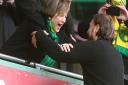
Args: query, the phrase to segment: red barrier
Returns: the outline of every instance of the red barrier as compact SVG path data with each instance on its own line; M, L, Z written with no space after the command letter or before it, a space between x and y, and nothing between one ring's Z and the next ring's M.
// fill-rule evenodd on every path
M70 83L65 81L52 78L45 75L41 75L32 73L17 69L4 66L0 65L0 85L74 85L76 84L72 84Z

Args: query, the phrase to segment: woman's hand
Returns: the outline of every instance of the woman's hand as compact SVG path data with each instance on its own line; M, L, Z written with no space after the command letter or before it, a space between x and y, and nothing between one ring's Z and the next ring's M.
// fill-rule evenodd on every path
M70 52L70 49L74 47L73 46L71 43L63 43L65 44L61 44L59 45L62 51L66 52Z
M98 11L98 14L106 14L106 11L111 5L107 3L101 7L100 8Z
M3 3L3 0L0 0L0 5L4 4Z
M118 19L127 20L128 20L128 11L125 6L122 6L118 5L120 6L116 6L120 8L120 17L119 15Z

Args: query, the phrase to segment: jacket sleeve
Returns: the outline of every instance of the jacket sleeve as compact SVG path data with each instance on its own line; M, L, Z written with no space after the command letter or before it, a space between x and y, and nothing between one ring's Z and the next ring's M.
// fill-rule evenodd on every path
M89 46L88 41L86 44L85 42L83 43L74 44L74 48L70 50L72 51L71 52L67 52L66 54L66 52L62 52L58 44L56 43L43 33L43 31L39 31L36 33L37 45L38 49L39 49L46 52L46 53L56 60L64 62L78 63L82 62L89 61L90 57L91 58L90 56L93 56L90 54L92 54L90 50L93 49Z
M25 16L31 20L35 23L41 28L43 28L45 26L44 23L44 18L41 13L41 5L40 0L15 0L15 3L18 10L19 11L24 15L21 16Z

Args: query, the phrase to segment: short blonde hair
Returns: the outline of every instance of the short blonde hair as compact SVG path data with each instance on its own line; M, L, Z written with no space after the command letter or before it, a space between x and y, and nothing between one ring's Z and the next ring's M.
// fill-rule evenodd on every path
M63 12L68 12L70 8L71 0L41 0L42 8L42 13L46 15L46 16L53 17L56 13Z

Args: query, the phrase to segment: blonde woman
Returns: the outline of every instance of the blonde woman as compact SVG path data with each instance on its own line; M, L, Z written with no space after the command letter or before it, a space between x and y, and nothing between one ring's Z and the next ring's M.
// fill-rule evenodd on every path
M60 30L60 29L66 21L67 14L70 8L71 0L40 0L41 7L40 8L37 12L39 11L43 16L44 20L45 21L41 23L45 23L43 28L41 28L34 24L33 21L27 20L26 18L26 20L20 27L12 36L7 42L1 49L0 52L3 53L14 56L20 58L28 60L33 61L40 63L46 55L47 57L48 55L42 51L39 50L41 49L36 48L32 45L31 38L31 33L34 31L43 30L41 29L45 30L45 32L49 34L49 35L53 40L53 41L57 42L61 41L59 40L59 36L57 34ZM62 50L68 49L66 50L67 52L69 50L69 46L66 44L65 43L62 47ZM66 46L66 47L64 46L65 44ZM52 65L52 64L53 63L49 64ZM58 17L59 16L61 17Z

